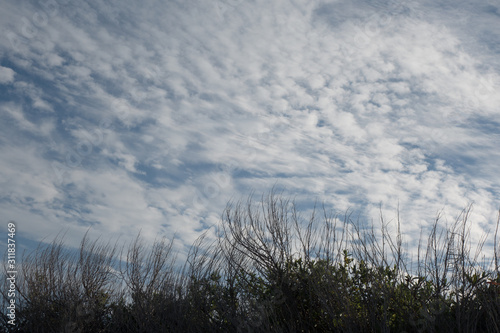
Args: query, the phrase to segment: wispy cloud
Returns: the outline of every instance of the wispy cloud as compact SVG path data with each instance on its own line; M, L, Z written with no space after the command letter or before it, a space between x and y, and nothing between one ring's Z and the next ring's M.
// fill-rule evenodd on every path
M486 2L473 6L465 2L444 3L391 1L277 2L254 1L120 2L72 2L56 0L42 3L6 4L0 15L4 35L0 42L0 85L2 177L1 204L8 217L26 225L26 236L35 240L66 227L74 240L90 225L97 233L133 237L141 228L148 237L176 234L186 244L215 223L228 200L268 190L276 184L287 188L286 192L308 207L317 199L340 211L353 207L368 218L377 218L381 202L385 214L394 214L399 204L405 230L412 238L420 227L425 227L442 207L453 217L468 202L475 201L475 236L491 223L498 205L500 179L495 166L500 163L498 150L500 115L498 43L498 5Z

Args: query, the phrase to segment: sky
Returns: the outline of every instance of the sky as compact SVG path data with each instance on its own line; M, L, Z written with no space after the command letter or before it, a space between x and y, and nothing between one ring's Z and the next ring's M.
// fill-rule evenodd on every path
M0 21L0 212L5 225L10 220L17 222L17 234L26 248L64 233L68 245L76 247L87 230L93 238L131 240L139 233L149 242L158 237L177 238L177 248L185 251L204 230L212 234L228 201L244 199L253 192L257 199L275 186L307 213L317 202L340 214L348 210L368 221L382 215L391 222L398 211L406 241L415 241L441 211L444 221L453 221L462 209L472 202L471 233L473 239L493 230L500 203L500 2L495 0L453 1L270 0L88 1L54 0L26 1L1 0Z

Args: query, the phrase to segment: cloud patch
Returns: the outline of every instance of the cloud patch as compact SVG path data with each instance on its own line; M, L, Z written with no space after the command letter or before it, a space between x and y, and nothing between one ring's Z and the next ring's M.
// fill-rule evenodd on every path
M10 68L1 66L0 67L0 84L9 84L13 82L14 82L15 71Z

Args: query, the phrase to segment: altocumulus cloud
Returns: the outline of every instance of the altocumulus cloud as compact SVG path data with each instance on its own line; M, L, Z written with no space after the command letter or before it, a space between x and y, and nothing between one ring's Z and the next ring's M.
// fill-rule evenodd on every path
M3 4L0 20L3 33L0 39L1 180L0 205L5 220L16 220L24 237L36 241L66 229L66 237L76 242L91 225L91 233L120 236L127 241L141 230L145 238L177 235L181 245L190 245L199 234L215 224L228 200L266 191L277 183L307 211L316 199L339 212L351 208L369 219L381 212L392 218L399 204L403 230L413 241L443 207L452 220L467 203L474 202L472 237L476 238L492 227L498 205L499 186L500 68L500 9L496 3L485 1L369 1L165 1L87 1L45 0Z

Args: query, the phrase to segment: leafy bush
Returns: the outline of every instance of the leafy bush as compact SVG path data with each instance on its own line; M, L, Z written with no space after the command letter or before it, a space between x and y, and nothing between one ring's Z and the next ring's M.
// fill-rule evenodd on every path
M493 261L487 270L479 265L478 258L485 240L479 243L472 256L469 234L469 215L471 207L467 207L450 228L439 228L439 215L427 237L420 240L417 260L411 263L403 250L403 242L398 220L396 234L391 235L385 222L381 219L381 235L344 215L343 220L325 213L322 222L313 214L308 221L302 220L293 203L272 192L258 203L250 199L245 203L228 204L217 232L218 238L209 243L203 235L193 246L183 266L176 263L171 241L158 240L150 247L146 247L139 237L118 255L117 247L90 240L84 236L78 253L66 250L60 238L23 257L17 288L20 303L17 309L17 326L11 327L4 312L1 317L1 332L405 332L500 332L500 278L498 262L498 220L494 240ZM7 308L6 279L2 278L2 309Z

